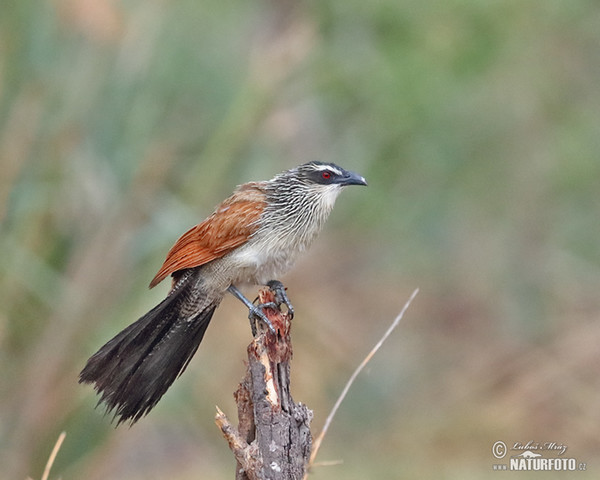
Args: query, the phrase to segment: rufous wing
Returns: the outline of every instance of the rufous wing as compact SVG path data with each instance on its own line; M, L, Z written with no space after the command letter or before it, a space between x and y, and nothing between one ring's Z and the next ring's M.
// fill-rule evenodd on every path
M259 227L259 219L265 205L265 194L257 183L243 184L234 194L220 204L212 215L201 223L193 227L180 237L170 250L161 268L150 283L150 288L154 287L168 276L185 269L197 267L223 256L246 242L249 238Z

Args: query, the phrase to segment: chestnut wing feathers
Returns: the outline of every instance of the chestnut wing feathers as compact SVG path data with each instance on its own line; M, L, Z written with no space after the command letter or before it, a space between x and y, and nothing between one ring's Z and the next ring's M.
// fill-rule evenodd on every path
M180 237L168 253L166 259L161 268L150 283L150 288L154 287L168 276L181 270L200 266L225 255L234 249L246 242L249 238L259 227L259 219L265 205L265 195L258 182L254 182L241 186L228 198L219 205L213 214L201 223L193 227Z

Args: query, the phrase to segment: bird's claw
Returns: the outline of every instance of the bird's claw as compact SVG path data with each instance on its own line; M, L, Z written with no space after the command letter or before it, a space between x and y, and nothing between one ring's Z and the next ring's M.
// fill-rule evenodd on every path
M273 302L267 302L267 303L256 305L252 305L249 309L249 313L248 317L251 322L251 328L254 338L257 334L256 325L256 320L258 319L265 323L273 334L275 334L276 330L272 323L264 313L263 308L277 308L277 305Z
M287 308L287 312L290 319L293 319L294 313L294 309L287 295L286 291L286 287L280 281L276 280L272 280L267 283L267 285L275 295L275 302L278 308L283 304L285 304Z
M268 302L257 304L258 298L251 302L233 285L228 286L228 291L245 304L249 310L248 318L250 319L251 328L253 336L257 335L256 319L265 323L274 335L276 330L272 323L263 311L264 308L271 308L275 310L280 310L281 305L285 304L287 308L287 313L290 319L293 319L294 309L286 293L286 288L280 281L272 280L266 284L274 294L274 302Z

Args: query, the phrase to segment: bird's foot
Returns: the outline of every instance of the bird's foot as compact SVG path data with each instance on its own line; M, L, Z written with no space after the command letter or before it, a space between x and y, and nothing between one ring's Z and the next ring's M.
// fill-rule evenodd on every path
M228 291L245 304L249 311L248 317L250 321L251 329L253 336L257 336L256 319L263 321L268 326L272 333L277 333L274 327L263 311L263 309L268 307L277 309L279 307L274 302L270 302L263 304L256 305L246 298L234 285L229 285Z
M260 320L265 323L273 334L275 334L276 330L272 323L264 313L263 308L272 308L276 309L279 307L273 302L269 302L261 304L249 306L249 313L248 317L250 321L251 328L253 336L256 337L257 333L256 320Z
M294 313L294 309L287 295L286 291L286 287L280 281L276 280L272 280L267 283L267 285L275 295L275 302L278 310L282 304L286 305L288 315L290 319L293 319Z

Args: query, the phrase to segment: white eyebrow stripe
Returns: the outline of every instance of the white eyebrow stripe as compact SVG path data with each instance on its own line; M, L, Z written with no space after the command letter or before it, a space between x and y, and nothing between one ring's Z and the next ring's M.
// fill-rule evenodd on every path
M324 165L315 164L314 166L316 170L321 171L328 170L332 171L338 175L342 175L342 171L336 168L331 165L326 164Z

